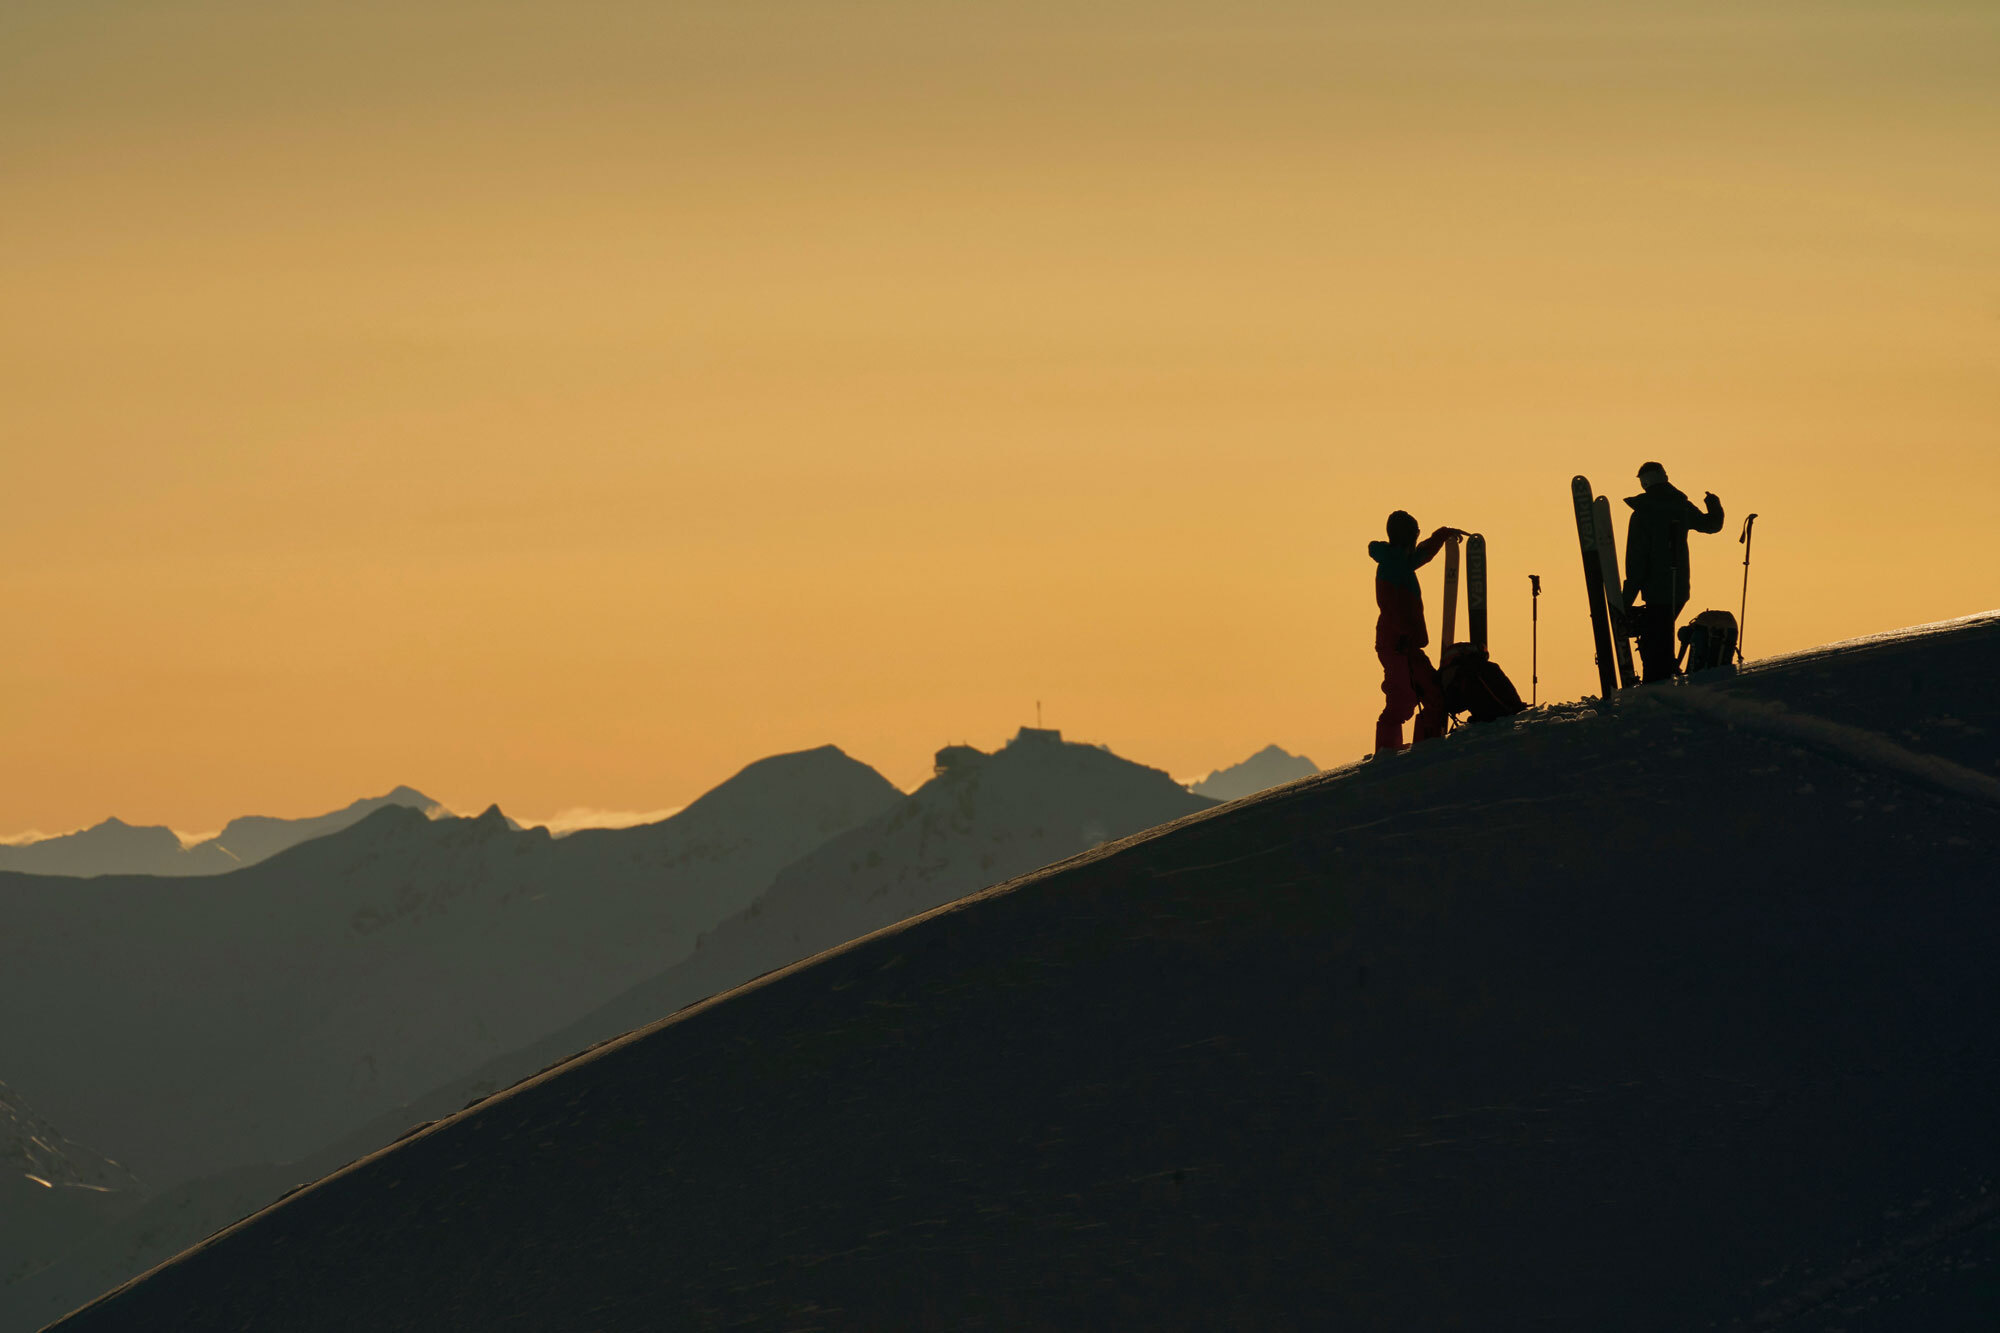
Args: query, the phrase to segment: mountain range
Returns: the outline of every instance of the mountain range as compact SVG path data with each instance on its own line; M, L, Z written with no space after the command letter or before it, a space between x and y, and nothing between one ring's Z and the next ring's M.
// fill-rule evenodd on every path
M0 870L43 875L82 876L112 875L199 876L222 874L258 863L283 850L338 831L387 806L405 807L434 817L446 812L442 806L414 788L399 786L386 795L358 800L338 811L296 820L254 815L232 819L218 835L185 846L178 834L164 826L133 826L115 817L77 832L25 843L0 844Z
M352 826L227 875L173 880L115 875L86 879L0 875L0 902L11 929L0 937L0 1046L7 1079L68 1133L118 1157L156 1189L239 1165L294 1160L450 1076L550 1032L694 950L695 938L750 902L780 867L901 798L877 772L828 747L760 761L661 824L552 839L544 829L511 830L496 808L476 818L429 818L408 806L384 805Z
M833 748L763 761L659 826L582 831L556 841L540 830L511 833L493 810L475 820L434 819L395 809L230 877L147 888L142 881L0 881L0 898L49 915L30 934L46 938L57 919L76 928L72 987L106 991L105 1000L28 1032L0 1029L0 1040L67 1128L131 1155L153 1191L0 1297L0 1329L30 1329L301 1183L391 1142L415 1120L437 1118L591 1045L842 941L1121 836L1211 806L1161 771L1027 728L995 754L956 746L940 752L937 777L906 797ZM163 1009L131 1020L136 943L169 943L179 972L152 981ZM19 959L0 981L0 1007L61 982ZM117 1072L112 1079L63 1077L62 1052L87 1051ZM167 916L199 923L209 939L159 938ZM221 998L208 994L213 975L230 978Z

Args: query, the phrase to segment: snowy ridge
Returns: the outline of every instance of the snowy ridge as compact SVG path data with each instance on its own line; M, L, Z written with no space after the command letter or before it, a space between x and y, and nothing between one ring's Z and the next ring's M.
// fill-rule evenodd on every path
M1668 708L1698 713L1727 724L1793 740L1857 763L1891 772L1946 792L2000 807L2000 780L1938 756L1918 753L1877 732L1804 713L1790 712L1783 703L1755 701L1692 685L1684 688L1649 691L1643 698Z
M1920 646L1919 641L1933 637L1955 635L1971 631L2000 627L2000 610L1991 610L1959 617L1842 640L1765 658L1753 659L1742 668L1746 674L1787 667L1876 648Z

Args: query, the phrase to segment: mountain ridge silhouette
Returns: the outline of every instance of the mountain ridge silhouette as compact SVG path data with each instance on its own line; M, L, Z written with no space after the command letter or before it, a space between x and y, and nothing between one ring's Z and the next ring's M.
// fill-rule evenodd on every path
M187 877L222 874L260 862L285 849L339 831L385 806L407 806L433 815L444 812L441 805L413 787L399 785L383 796L359 799L336 811L300 818L245 816L231 819L220 833L185 846L179 835L165 826L131 825L114 815L87 829L30 842L0 845L0 872L87 877L112 874Z
M0 937L0 1072L69 1133L119 1157L156 1188L258 1162L295 1160L447 1077L555 1028L693 949L696 935L753 898L781 865L902 796L879 773L830 748L758 764L721 784L722 797L649 827L554 840L545 829L514 830L496 806L477 818L433 818L402 805L383 804L352 825L225 875L164 880L148 876L46 877L0 874L0 905L15 928Z

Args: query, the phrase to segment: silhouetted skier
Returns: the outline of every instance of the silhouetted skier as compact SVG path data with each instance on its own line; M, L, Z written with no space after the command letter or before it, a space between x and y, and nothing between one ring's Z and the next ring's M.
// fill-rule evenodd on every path
M1665 469L1657 462L1647 462L1637 472L1643 491L1625 501L1634 510L1628 526L1624 601L1632 608L1635 596L1643 595L1644 606L1633 611L1645 683L1668 679L1676 675L1675 624L1690 596L1688 534L1691 530L1711 534L1721 531L1725 519L1721 502L1713 492L1705 493L1705 510L1697 510L1685 494L1669 483Z
M1422 741L1442 734L1444 720L1442 691L1436 670L1424 650L1429 645L1423 601L1416 570L1433 559L1445 541L1457 542L1464 534L1456 528L1440 527L1419 544L1420 528L1415 518L1400 509L1387 519L1387 541L1371 542L1367 550L1377 565L1376 592L1379 611L1375 647L1384 672L1382 688L1387 700L1376 725L1376 754L1391 753L1404 749L1403 724L1415 713L1414 741Z

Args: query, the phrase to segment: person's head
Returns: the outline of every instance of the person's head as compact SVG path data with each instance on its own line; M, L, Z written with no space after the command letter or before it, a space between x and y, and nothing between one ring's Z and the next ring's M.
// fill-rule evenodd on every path
M1655 461L1649 461L1641 465L1637 475L1643 487L1649 489L1656 486L1666 484L1668 479L1666 471L1662 465Z
M1397 546L1414 547L1418 542L1420 530L1417 520L1406 511L1399 510L1392 513L1388 518L1386 528L1387 536L1390 543Z

